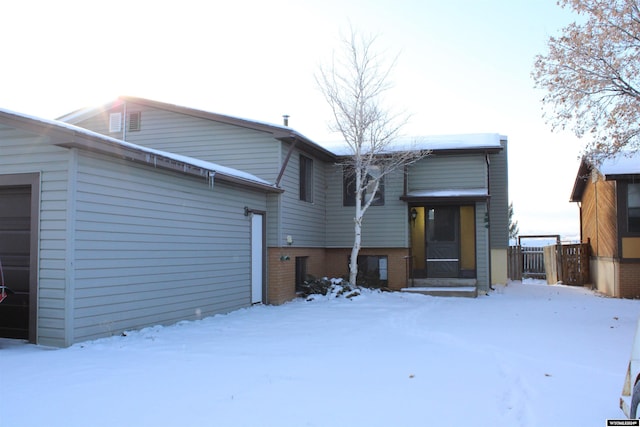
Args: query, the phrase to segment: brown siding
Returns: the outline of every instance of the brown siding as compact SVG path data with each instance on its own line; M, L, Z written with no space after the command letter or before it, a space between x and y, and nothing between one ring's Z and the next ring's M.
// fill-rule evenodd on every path
M600 178L595 183L590 180L586 186L582 199L581 209L582 221L582 238L584 242L590 241L591 247L590 249L593 256L602 257L618 257L617 242L617 226L616 193L615 181L604 181Z

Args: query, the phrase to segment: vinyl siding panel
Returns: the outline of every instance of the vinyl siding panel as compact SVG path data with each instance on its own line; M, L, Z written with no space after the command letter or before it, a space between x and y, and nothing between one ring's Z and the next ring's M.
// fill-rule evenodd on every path
M75 261L74 340L79 341L155 324L169 324L184 319L191 319L229 311L250 305L250 217L244 216L244 206L266 210L266 196L262 193L244 190L218 183L211 189L206 182L180 175L165 173L145 167L83 153L79 160L77 183L77 206L75 240Z
M408 212L406 203L399 199L403 193L404 175L402 171L397 171L385 177L385 202L383 206L371 206L364 214L362 234L362 248L400 248L408 247ZM352 247L354 238L354 222L355 206L343 206L343 175L341 167L331 165L328 170L327 213L327 247L333 248L342 247Z
M280 194L269 194L267 197L267 210L268 214L266 220L266 238L268 247L276 247L280 245L282 241L278 236L282 235L281 228L280 204L283 196Z
M126 108L128 112L141 111L141 131L117 133L108 133L109 113L117 110L111 110L94 116L75 125L120 139L124 139L131 143L196 158L241 170L255 175L270 182L275 182L280 166L280 142L267 133L177 113L129 103Z
M508 156L507 149L507 142L503 140L501 143L503 147L502 151L496 154L489 154L490 165L489 169L490 183L490 217L491 221L490 242L491 249L507 249L509 240L508 231L509 224L508 215L508 207L509 203L508 196L508 167L507 160Z
M67 172L69 165L69 150L51 145L49 139L22 131L0 126L0 174L40 173L40 223L39 228L40 248L30 248L39 252L38 312L36 337L38 344L60 346L64 345L65 301L65 275L66 235Z
M476 203L476 257L477 261L476 266L477 269L476 274L477 284L479 291L489 291L490 271L490 265L489 260L490 256L489 241L489 232L485 225L485 217L487 210L487 203Z
M286 167L285 173L281 181L281 186L285 191L280 197L280 232L275 237L276 246L286 245L286 235L292 235L295 247L324 247L325 243L326 205L326 191L327 187L326 174L327 164L312 156L295 148ZM312 202L300 200L300 155L310 158L313 163L313 197ZM283 144L282 154L283 160L289 149L289 144Z
M431 155L410 166L408 170L408 191L425 190L446 190L455 189L486 188L487 176L487 171L485 159L483 154L460 154L458 155Z

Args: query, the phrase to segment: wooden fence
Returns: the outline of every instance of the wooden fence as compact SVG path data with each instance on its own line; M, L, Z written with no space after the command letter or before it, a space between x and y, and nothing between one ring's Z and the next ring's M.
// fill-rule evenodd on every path
M509 246L508 251L508 278L512 280L522 280L523 275L522 272L522 255L521 246Z
M589 260L590 256L589 251L589 244L584 243L580 244L561 245L561 260L562 272L561 279L563 283L571 285L579 285L581 286L590 283L590 275Z
M524 278L534 278L545 279L544 254L543 247L515 246L510 246L508 253L508 274L510 279L515 280L521 280Z
M567 245L553 245L542 247L510 246L508 252L508 275L511 280L521 280L525 278L535 278L546 279L548 283L553 284L560 282L571 285L584 285L590 283L589 258L589 244L569 244Z

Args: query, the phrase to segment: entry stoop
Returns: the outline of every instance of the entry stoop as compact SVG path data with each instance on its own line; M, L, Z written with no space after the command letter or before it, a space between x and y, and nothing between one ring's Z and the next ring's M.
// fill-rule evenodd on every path
M477 279L442 278L432 279L413 279L413 286L404 288L400 291L404 292L417 293L425 295L444 297L459 297L476 298L478 294L477 289Z

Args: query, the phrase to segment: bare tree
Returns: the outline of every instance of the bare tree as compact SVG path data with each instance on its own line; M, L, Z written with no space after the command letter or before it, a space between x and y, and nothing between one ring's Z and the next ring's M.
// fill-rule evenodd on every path
M393 144L408 119L406 114L393 112L384 106L383 94L390 88L389 76L395 65L396 57L389 61L381 54L375 51L376 36L364 37L352 29L349 36L342 38L342 49L327 66L320 66L315 78L318 85L333 113L334 121L330 126L331 130L341 133L349 149L349 153L340 164L351 176L355 191L354 239L349 266L349 281L355 285L358 270L357 259L361 247L363 216L375 200L375 196L385 176L424 157L428 153L408 147L400 149Z
M543 98L543 104L552 107L552 111L546 112L544 116L553 129L563 129L569 125L579 138L589 133L591 137L585 150L594 157L608 157L622 150L637 151L640 147L640 82L639 78L640 40L640 12L638 0L559 0L558 4L563 8L568 7L586 19L579 24L575 22L564 28L561 36L549 38L549 50L547 54L537 56L532 74L536 87L544 89L549 93Z

